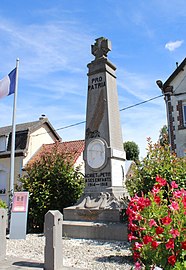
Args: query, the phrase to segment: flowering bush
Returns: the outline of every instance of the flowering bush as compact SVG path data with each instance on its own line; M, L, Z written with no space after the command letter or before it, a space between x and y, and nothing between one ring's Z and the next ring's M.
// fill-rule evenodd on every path
M135 166L134 166L132 170L133 171L132 176L127 178L126 185L131 197L133 197L137 192L140 196L142 192L146 194L152 189L156 181L156 176L159 175L167 180L168 184L175 180L179 187L186 189L186 157L182 158L176 156L176 154L172 153L169 146L161 146L160 142L153 144L150 138L146 141L148 142L147 151L147 156L143 159Z
M177 183L173 180L170 185L166 180L156 176L156 182L153 188L147 195L139 197L137 195L132 198L128 206L127 211L129 226L128 240L132 242L132 251L135 262L135 270L146 269L160 269L169 270L167 269L181 270L186 269L186 190L183 189L179 189Z

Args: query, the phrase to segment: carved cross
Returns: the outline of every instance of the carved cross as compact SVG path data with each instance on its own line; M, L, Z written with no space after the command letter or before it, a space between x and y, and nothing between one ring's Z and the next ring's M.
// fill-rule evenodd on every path
M95 45L91 45L91 50L92 54L96 57L94 58L97 59L103 57L107 57L107 54L110 50L111 52L111 41L103 37L101 37L95 40L97 41L93 44Z

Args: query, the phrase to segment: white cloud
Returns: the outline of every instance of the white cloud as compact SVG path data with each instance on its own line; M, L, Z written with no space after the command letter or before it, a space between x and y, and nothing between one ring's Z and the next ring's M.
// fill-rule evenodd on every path
M173 42L171 41L167 43L166 42L165 48L169 50L169 51L173 51L178 48L182 45L184 41L182 40L178 40Z
M81 73L87 60L87 54L81 52L86 52L89 48L92 37L87 33L86 28L83 32L77 22L77 26L72 25L64 21L57 21L37 24L23 25L16 24L10 21L7 21L0 17L0 33L4 38L3 42L0 42L0 48L2 52L5 45L9 49L5 56L6 61L12 61L9 51L11 47L11 55L17 55L20 59L20 74L24 79L31 80L37 80L42 78L50 73L53 73L63 71L73 73ZM6 66L4 70L8 70ZM1 58L2 61L3 54Z

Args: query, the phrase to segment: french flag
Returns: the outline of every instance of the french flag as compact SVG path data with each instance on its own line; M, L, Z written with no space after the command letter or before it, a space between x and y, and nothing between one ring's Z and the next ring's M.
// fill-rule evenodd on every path
M12 94L15 93L16 74L16 68L14 69L6 76L1 80L0 81L0 99L4 97Z

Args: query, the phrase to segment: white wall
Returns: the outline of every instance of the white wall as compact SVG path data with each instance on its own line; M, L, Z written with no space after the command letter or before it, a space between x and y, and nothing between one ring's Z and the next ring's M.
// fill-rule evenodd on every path
M46 124L42 124L44 125L36 131L30 134L28 149L26 156L23 161L23 166L25 166L25 165L29 160L43 144L48 144L53 143L55 142L55 138L53 134Z

